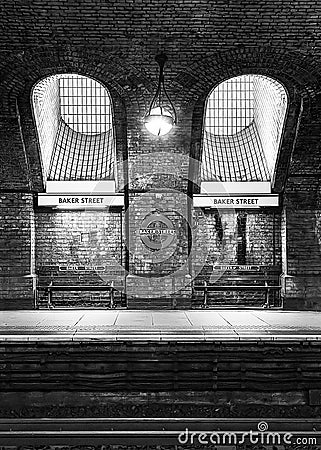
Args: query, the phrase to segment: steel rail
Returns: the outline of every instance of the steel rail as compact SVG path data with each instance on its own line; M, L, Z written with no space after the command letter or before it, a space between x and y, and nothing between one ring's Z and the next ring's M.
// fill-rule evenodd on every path
M232 418L103 418L43 418L33 419L0 419L0 445L81 445L133 444L139 445L148 444L159 445L178 444L179 435L186 436L186 429L190 437L194 432L194 441L201 433L227 434L237 435L239 439L245 434L259 432L258 424L267 424L266 433L284 435L290 433L297 438L315 438L317 443L321 444L321 419L249 418L240 419Z

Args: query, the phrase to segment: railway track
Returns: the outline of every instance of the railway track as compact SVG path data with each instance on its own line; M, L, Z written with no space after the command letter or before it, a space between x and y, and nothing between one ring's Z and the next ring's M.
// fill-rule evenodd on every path
M278 444L286 444L285 439L297 444L321 445L321 419L271 419L189 418L51 418L42 418L40 419L0 419L0 445L113 445L176 445L181 444L204 445L207 438L207 445L216 444L235 444L245 442L253 442L249 439L260 438L259 443ZM264 441L269 437L269 442Z

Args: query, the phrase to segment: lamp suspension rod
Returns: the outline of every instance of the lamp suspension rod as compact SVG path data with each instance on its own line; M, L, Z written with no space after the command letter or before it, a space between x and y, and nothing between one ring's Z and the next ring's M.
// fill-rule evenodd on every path
M168 58L165 53L161 52L161 53L155 56L155 60L158 64L160 69L159 74L158 86L150 105L149 112L150 112L152 108L154 103L157 99L158 97L158 106L162 112L163 107L162 106L162 88L165 97L171 106L174 117L173 118L174 124L176 124L177 119L175 107L170 99L164 84L164 68L166 61L167 63Z

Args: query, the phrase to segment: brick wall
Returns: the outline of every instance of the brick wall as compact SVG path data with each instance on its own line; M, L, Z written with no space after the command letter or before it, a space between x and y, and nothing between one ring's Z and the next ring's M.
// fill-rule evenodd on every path
M240 264L237 259L237 242L238 238L237 219L241 214L245 219L245 236L246 240L245 259L243 264L252 265L281 265L281 259L280 212L270 211L257 211L206 212L204 213L196 209L195 214L194 224L197 229L196 238L203 242L204 248L208 246L208 261L215 265L226 264Z
M0 193L0 246L1 250L0 255L0 308L5 309L17 309L32 308L34 301L35 276L34 265L34 224L33 201L32 195L25 193Z
M129 163L128 168L129 190L129 206L127 214L127 222L129 237L129 270L130 274L127 278L128 307L133 308L188 308L191 304L191 281L188 257L188 238L189 234L188 223L188 200L187 196L188 184L189 159L188 155L191 127L190 117L183 118L181 123L169 134L161 138L152 135L145 130L141 119L146 111L142 110L140 115L132 116L132 127L129 131L128 148ZM140 236L140 229L146 218L157 212L166 217L172 225L175 232L175 241L165 249L160 251L150 248L143 243Z
M129 269L130 275L127 279L127 293L129 297L128 304L131 308L152 307L178 307L178 302L181 307L189 307L191 294L188 257L188 245L189 227L187 219L188 215L187 210L188 206L186 196L178 191L167 189L163 189L158 192L152 191L130 195L130 202L127 217L129 232ZM151 229L160 225L167 231L171 230L174 234L157 237L142 235L141 230ZM158 242L163 240L164 248L155 248L154 239ZM171 240L167 246L165 239Z
M9 117L0 119L0 138L1 142L0 153L1 158L0 171L0 189L4 192L12 190L27 190L30 188L29 173L29 166L27 156L20 136L19 121L14 117Z
M320 183L318 177L305 177L304 175L289 178L287 193L285 200L284 221L284 227L286 227L285 245L286 257L286 264L284 281L285 301L285 307L289 308L304 309L321 309L321 287L320 283L321 267L320 224L321 211L319 197L320 199Z
M44 289L52 281L59 285L100 285L109 284L113 281L118 286L124 283L124 271L122 267L124 256L123 248L122 225L123 220L121 212L95 211L62 211L58 212L38 210L36 214L36 268L39 278L38 282L40 287L39 306L47 306L47 297ZM98 291L65 293L63 291L53 293L53 306L109 306L109 293L99 292ZM121 297L120 292L117 296L118 307L120 305Z
M281 267L281 220L280 211L263 210L264 211L247 213L246 242L246 264L276 265Z
M191 295L188 254L188 241L189 231L188 218L187 181L189 165L189 157L183 154L183 140L176 137L182 133L179 129L174 131L174 141L168 135L161 139L151 136L140 125L139 134L146 145L137 147L129 145L129 207L126 215L129 234L129 275L127 279L128 307L133 308L145 308L149 307L160 308L190 307ZM175 237L172 243L163 250L152 249L141 240L140 229L144 226L144 222L155 213L161 214L173 229ZM148 149L147 154L141 154L142 149ZM180 147L175 147L175 143L179 143Z
M248 265L274 267L279 267L281 273L281 221L280 212L266 210L262 211L204 211L197 209L194 214L194 238L196 242L193 257L193 267L192 274L198 284L205 280L220 280L224 285L224 280L228 273L213 268L217 265ZM236 304L234 305L261 306L265 303L264 293L239 292L230 290L230 292L211 292L210 304L214 306ZM243 220L244 228L241 232L238 223L240 216ZM244 246L241 256L239 244L244 238ZM198 305L202 299L195 297L194 304Z
M317 196L321 166L321 112L320 108L321 72L321 47L319 6L312 0L303 3L277 0L273 3L251 2L241 6L236 0L211 4L204 0L188 0L161 2L156 0L136 2L121 1L105 4L97 0L82 3L44 0L23 5L18 12L15 4L9 2L0 18L4 33L1 41L0 124L0 190L38 192L43 189L39 150L30 101L31 89L39 79L57 73L77 73L93 77L107 86L113 99L119 169L117 182L121 191L129 180L129 189L140 189L139 182L149 176L148 190L163 189L186 193L188 163L173 161L173 155L199 158L204 102L212 87L227 78L246 73L258 73L272 77L283 83L289 93L289 107L274 185L277 192L285 193L282 237L287 236L288 244L283 242L284 291L287 307L320 308L319 292L321 288L319 240L320 205ZM178 123L172 133L160 139L150 136L144 128L143 119L156 86L158 68L153 57L162 49L170 57L165 69L165 82L178 113ZM256 216L248 216L249 231L246 243L248 257L256 260L258 251L269 261L271 253L265 251L271 244L271 213L265 212ZM225 250L237 252L231 225L227 219ZM3 271L16 264L18 273L23 260L17 261L15 249L12 258L3 264ZM292 182L286 183L286 177L300 174L299 189L292 191ZM20 224L19 212L26 210L22 204L15 220L9 219L11 229ZM45 227L37 226L37 235L46 242ZM204 224L206 229L221 229L214 220ZM218 253L218 235L222 231L216 231L217 235L212 242L214 254ZM123 160L128 161L129 177L123 168ZM253 244L252 237L260 233L260 239ZM129 197L129 204L136 201L135 196ZM302 220L306 232L302 238ZM45 258L37 252L37 259ZM32 230L32 219L28 228Z

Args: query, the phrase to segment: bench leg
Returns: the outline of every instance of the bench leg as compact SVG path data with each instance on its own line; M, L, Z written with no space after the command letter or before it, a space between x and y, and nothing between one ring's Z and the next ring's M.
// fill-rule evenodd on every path
M47 308L50 309L51 309L52 305L52 293L51 289L48 289L48 293Z
M207 291L207 287L205 284L204 289L204 302L203 307L206 308L207 308L208 304L208 296Z
M265 303L264 307L269 309L271 305L270 304L270 291L271 293L270 289L267 289L265 295Z
M110 291L110 307L111 309L114 308L114 288L112 287Z
M34 305L34 309L39 309L39 301L38 303L39 293L38 288L34 290L33 295Z

